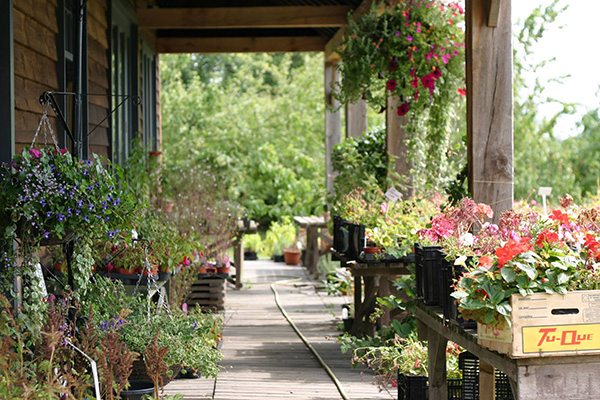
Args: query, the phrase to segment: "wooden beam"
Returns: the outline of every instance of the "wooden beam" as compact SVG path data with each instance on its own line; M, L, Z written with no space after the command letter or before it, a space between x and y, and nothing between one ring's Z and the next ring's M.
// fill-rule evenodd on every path
M487 26L490 0L466 0L466 46L467 92L468 155L469 175L469 187L471 194L476 201L491 205L497 221L502 211L512 208L514 175L513 158L513 107L511 25L511 0L503 0L499 11L498 26L493 28Z
M345 25L348 12L352 9L348 6L336 5L334 6L291 6L257 7L227 7L205 8L146 8L137 10L140 27L154 29L227 29L250 28L311 28L340 27Z
M339 54L337 54L337 50L342 43L346 30L344 26L339 29L329 41L325 47L325 57L327 62L336 62L340 60ZM363 0L359 6L352 12L351 18L356 18L367 13L371 9L373 1L371 0Z
M364 134L367 130L367 104L365 100L359 100L358 102L346 104L346 116L345 120L346 124L346 137L357 138Z
M2 1L0 8L0 54L3 54L0 58L0 162L9 162L13 157L15 150L15 104L14 81L14 41L13 18L13 0Z
M333 63L325 63L325 100L326 104L325 115L326 156L325 154L326 172L326 186L328 194L333 194L333 183L334 173L331 160L333 147L341 141L341 114L339 101L333 95L335 85L338 81L338 73L337 64Z
M156 43L157 51L161 53L224 53L247 52L284 52L307 51L323 51L325 45L325 41L322 37L316 36L304 36L300 37L222 37L200 38L184 37L186 38L158 38Z
M430 327L428 330L428 336L427 340L428 344L428 365L429 387L429 400L448 400L447 389L446 353L447 344L448 340Z

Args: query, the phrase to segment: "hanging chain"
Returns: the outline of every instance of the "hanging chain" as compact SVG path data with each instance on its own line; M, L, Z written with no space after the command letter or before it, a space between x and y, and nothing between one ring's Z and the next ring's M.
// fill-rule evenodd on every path
M48 132L56 149L59 150L59 146L56 138L53 131L51 123L48 116L49 105L44 103L43 112L41 118L33 138L31 146L33 147L39 134L41 129L43 131L44 139L44 145L48 145Z

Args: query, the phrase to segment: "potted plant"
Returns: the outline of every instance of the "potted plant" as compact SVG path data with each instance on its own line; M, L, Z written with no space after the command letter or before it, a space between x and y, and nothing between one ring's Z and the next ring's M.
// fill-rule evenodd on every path
M296 239L296 228L289 217L285 217L280 221L273 222L270 227L265 236L265 250L271 253L275 262L283 262L283 250L293 245Z
M292 246L294 247L288 247L284 249L284 261L286 265L299 265L301 260L301 250L296 246Z
M253 234L248 234L243 236L244 254L244 260L258 260L258 252L262 245L262 240L260 234L255 233Z
M478 322L478 330L483 329L480 340L482 344L513 356L522 356L527 349L519 344L518 333L512 329L514 315L515 307L532 295L540 302L553 300L556 307L577 308L585 290L595 290L600 288L600 276L598 272L600 256L600 227L597 209L573 208L566 210L554 209L548 217L536 211L519 212L510 210L502 214L499 225L493 228L495 243L484 253L477 254L473 267L461 277L453 295L458 301L458 308L462 315ZM547 324L560 323L560 313L546 316ZM486 241L490 233L484 230L477 235L476 241ZM561 354L567 354L578 346L566 346ZM581 321L574 317L569 322L576 327ZM535 354L545 352L541 342L540 349L536 347ZM523 320L519 326L529 326L532 322ZM495 332L491 338L486 332Z

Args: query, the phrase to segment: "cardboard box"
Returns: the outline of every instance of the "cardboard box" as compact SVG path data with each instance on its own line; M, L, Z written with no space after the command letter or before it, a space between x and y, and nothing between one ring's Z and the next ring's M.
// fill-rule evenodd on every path
M551 356L569 356L583 354L600 354L600 290L595 291L578 291L570 292L565 295L553 294L536 294L528 296L513 295L511 299L512 313L511 318L513 326L500 329L478 323L478 343L485 347L514 358L525 358Z

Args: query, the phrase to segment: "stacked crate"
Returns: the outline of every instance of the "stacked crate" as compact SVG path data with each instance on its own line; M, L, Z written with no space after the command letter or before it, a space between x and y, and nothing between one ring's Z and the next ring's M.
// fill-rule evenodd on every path
M186 300L187 304L191 306L199 306L204 309L217 310L223 310L226 296L226 277L221 274L199 274L192 286L191 291Z

